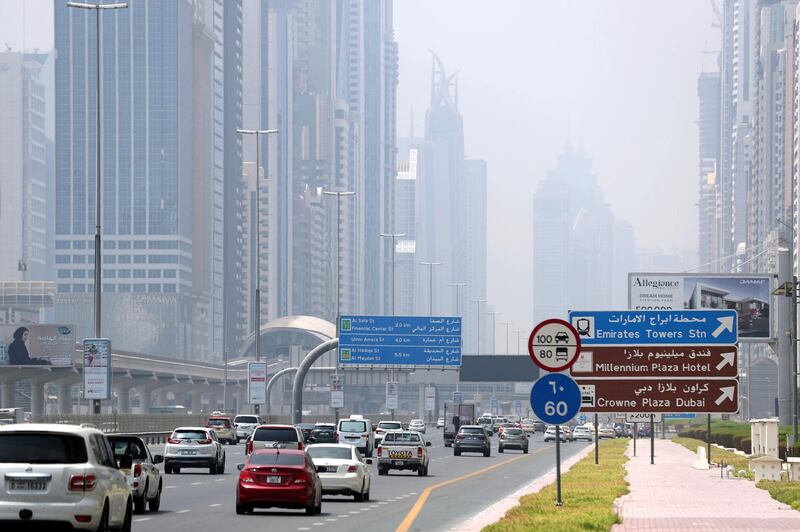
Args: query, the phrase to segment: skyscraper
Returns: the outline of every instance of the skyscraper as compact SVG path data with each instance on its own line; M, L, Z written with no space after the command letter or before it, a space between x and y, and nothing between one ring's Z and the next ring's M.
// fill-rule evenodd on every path
M236 5L226 5L220 0L157 3L132 0L127 9L101 13L102 135L103 331L119 348L205 360L221 358L224 334L225 218L226 165L234 164L235 157L225 159L225 132L236 117L225 118L225 46L230 39L236 49ZM90 335L92 314L95 165L95 11L71 9L61 0L55 4L56 80L56 253L58 290L57 316L77 324L79 335ZM226 10L234 20L225 23Z
M719 72L702 72L698 79L697 92L699 100L699 118L698 122L699 144L699 165L698 172L699 190L698 213L698 241L699 263L714 271L720 251L717 246L717 232L720 226L718 203L720 194L718 178L718 169L720 162L721 139L720 135L721 115L720 101L721 97L720 76Z

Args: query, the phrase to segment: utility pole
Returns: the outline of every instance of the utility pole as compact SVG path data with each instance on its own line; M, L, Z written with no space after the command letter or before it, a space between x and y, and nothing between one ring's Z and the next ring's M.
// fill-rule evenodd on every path
M448 286L455 287L455 316L459 316L459 289L467 285L467 283L448 283Z
M505 354L508 355L509 353L509 326L513 324L513 322L501 322L500 325L505 325L506 327L506 347Z
M329 196L336 196L337 200L337 250L336 273L337 282L336 299L336 330L337 338L339 333L340 317L341 312L340 305L341 278L340 276L341 248L340 244L341 236L341 197L355 195L354 191L327 191L323 190L321 194ZM335 365L337 375L339 370L339 351L337 346L336 360ZM334 407L334 422L338 424L339 414L339 409Z
M261 359L261 346L260 331L261 319L260 315L261 309L260 290L261 280L260 257L261 253L260 248L260 177L261 173L260 162L260 136L278 133L278 129L260 130L255 130L237 129L238 133L244 135L254 135L256 138L256 210L256 265L255 280L256 284L255 291L255 358L258 363ZM260 403L254 406L254 413L256 416L260 415Z
M395 239L405 237L406 235L402 233L380 233L380 237L385 238L392 238L392 248L391 271L391 314L395 316L395 258L396 250Z
M477 304L477 325L476 329L477 335L477 339L476 344L477 342L476 350L475 354L480 354L481 346L480 341L481 319L481 314L480 303L486 303L486 299L471 299L471 303L472 302Z
M94 10L96 17L96 110L96 143L95 224L94 247L94 330L95 338L101 338L101 300L102 286L101 271L102 267L101 260L101 204L101 109L101 69L100 14L101 10L109 10L124 9L128 7L128 3L104 4L93 4L73 2L67 2L68 7L81 9ZM97 399L92 399L92 413L99 416L101 409L101 401ZM112 354L108 353L110 363Z
M522 354L520 344L521 334L525 332L526 331L520 330L515 330L511 332L517 335L517 349L516 354Z
M496 334L496 316L503 313L495 311L489 311L486 315L492 315L493 319L492 336L492 354L495 355L496 353L496 348L495 344L496 342L495 338Z
M433 316L433 266L437 266L442 265L442 261L433 262L429 262L421 261L420 264L429 267L430 286L429 297L430 295L429 306L429 312L430 316Z

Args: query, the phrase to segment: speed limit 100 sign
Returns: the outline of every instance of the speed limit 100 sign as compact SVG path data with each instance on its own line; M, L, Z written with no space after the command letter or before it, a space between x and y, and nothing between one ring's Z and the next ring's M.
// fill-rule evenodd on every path
M533 330L529 338L528 345L529 353L534 363L546 371L555 372L566 370L576 361L580 353L580 341L578 333L573 326L564 320L556 319L549 319L538 324Z

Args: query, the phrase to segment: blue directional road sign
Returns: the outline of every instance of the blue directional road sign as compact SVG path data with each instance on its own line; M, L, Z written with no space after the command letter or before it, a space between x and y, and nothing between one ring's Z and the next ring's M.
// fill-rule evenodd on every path
M738 342L737 313L733 310L634 310L629 311L570 311L568 320L577 329L582 345L715 345L732 345Z
M536 416L545 423L556 425L566 423L577 415L581 406L581 393L579 387L573 379L563 374L553 373L541 376L534 385L531 392L531 406Z
M665 414L664 413L663 418L668 419L694 419L696 418L696 414L690 413L682 413L680 414Z
M461 317L341 316L339 330L339 362L344 365L400 365L461 367Z

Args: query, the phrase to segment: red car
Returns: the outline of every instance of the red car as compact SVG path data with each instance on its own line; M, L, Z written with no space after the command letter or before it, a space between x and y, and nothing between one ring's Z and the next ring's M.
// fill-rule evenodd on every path
M244 514L257 507L262 508L276 507L298 509L305 509L307 516L321 513L322 485L312 460L304 451L292 449L263 449L254 451L247 459L246 463L238 466L240 472L236 494L236 514Z

